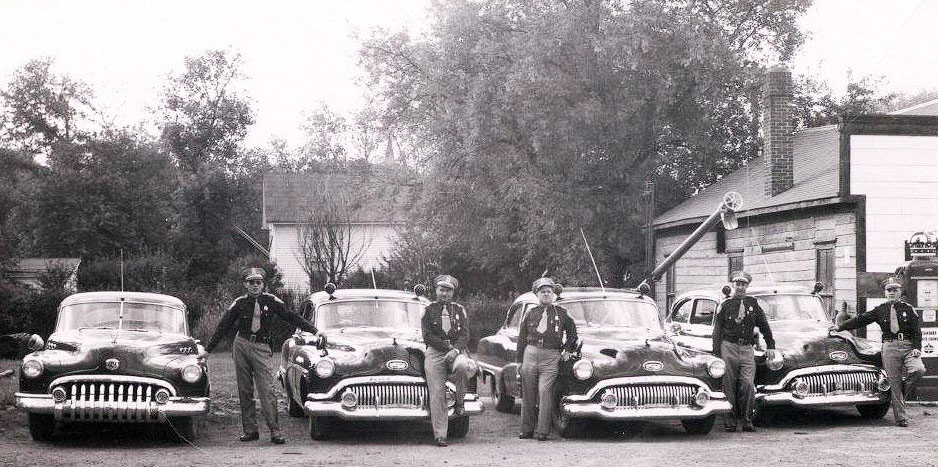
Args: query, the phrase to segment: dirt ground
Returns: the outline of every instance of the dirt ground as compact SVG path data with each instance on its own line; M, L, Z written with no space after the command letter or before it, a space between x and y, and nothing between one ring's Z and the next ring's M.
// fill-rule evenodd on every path
M580 439L561 439L554 436L547 442L517 439L520 404L512 415L495 412L487 391L483 390L486 411L473 419L468 437L452 440L448 448L433 447L427 424L409 432L344 432L327 441L312 441L307 434L306 419L288 417L281 394L281 422L288 441L286 445L273 446L263 431L260 442L239 443L240 427L231 360L227 354L213 354L209 361L213 387L213 407L199 438L191 445L172 441L159 431L139 426L90 426L58 431L55 442L41 444L30 440L25 415L0 399L0 466L91 466L108 465L163 466L235 465L268 466L300 465L309 466L470 466L493 465L532 466L659 465L681 466L734 465L806 465L837 466L938 465L938 407L911 407L912 427L904 429L893 426L891 416L872 422L861 420L853 409L784 413L755 433L724 433L718 426L707 436L687 436L678 422L651 423L639 434L615 432L596 426ZM0 379L0 393L15 390L15 378Z

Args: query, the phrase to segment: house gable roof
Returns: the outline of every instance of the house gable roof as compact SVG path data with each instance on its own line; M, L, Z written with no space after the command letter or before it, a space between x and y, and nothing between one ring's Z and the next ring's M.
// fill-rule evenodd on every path
M938 99L936 99L906 108L890 112L890 115L909 115L932 116L938 116Z
M341 174L265 174L263 181L263 200L262 223L264 228L273 223L297 224L307 222L311 213L325 205L327 197L347 199L353 209L352 220L357 223L381 223L396 224L405 222L408 209L413 206L416 182L410 180L403 182L392 181L397 177L386 178L380 175L364 176Z
M744 209L738 214L742 217L755 210L837 197L839 193L840 179L840 133L837 124L797 131L793 136L793 187L769 199L765 195L765 167L762 157L755 158L746 165L671 209L657 216L654 221L655 228L665 228L700 221L714 212L726 192L735 191L742 195Z

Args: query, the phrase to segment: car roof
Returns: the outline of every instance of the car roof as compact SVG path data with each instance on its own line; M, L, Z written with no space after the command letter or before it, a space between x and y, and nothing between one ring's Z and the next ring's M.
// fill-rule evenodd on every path
M752 286L748 288L746 294L750 296L762 296L779 294L812 295L812 290L801 286L782 285L768 286L763 286ZM719 301L725 299L721 291L723 286L729 284L723 284L710 287L689 290L678 295L675 299L675 303L687 297L704 297Z
M600 298L636 300L647 301L654 304L654 300L649 296L641 296L637 290L631 289L606 288L605 290L597 287L571 287L564 288L556 303L561 305L566 302L589 299L596 299ZM512 303L525 302L538 302L536 295L532 292L526 292L515 299Z
M414 292L383 289L338 289L332 294L335 300L375 299L380 300L413 300L425 304L431 303L426 297L416 295ZM329 295L324 291L319 291L310 295L307 300L317 305L331 301Z
M163 294L139 292L105 291L99 291L97 292L90 292L78 293L68 296L61 302L60 306L90 303L96 303L117 302L122 299L127 302L161 305L169 306L185 310L186 308L183 302L179 299L175 297Z

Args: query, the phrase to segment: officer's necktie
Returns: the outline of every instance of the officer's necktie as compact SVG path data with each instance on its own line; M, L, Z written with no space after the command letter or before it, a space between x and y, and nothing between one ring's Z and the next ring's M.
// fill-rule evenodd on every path
M545 333L547 329L548 325L548 309L545 307L543 311L539 322L536 328L536 331L541 334Z
M442 312L442 326L444 333L448 335L452 327L451 320L451 315L449 311L449 307L447 303L447 305L443 305Z
M251 330L252 333L256 333L260 330L261 313L261 309L258 300L255 300L255 304L254 309L252 321Z
M738 315L736 319L737 323L741 323L745 316L745 307L744 300L740 299L740 304L738 310Z
M899 325L897 317L897 312L894 304L892 304L890 308L890 332L893 334L897 334L899 331Z

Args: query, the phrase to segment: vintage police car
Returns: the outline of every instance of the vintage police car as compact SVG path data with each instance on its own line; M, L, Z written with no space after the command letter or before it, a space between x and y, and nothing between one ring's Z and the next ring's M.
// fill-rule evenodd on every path
M28 412L30 435L36 440L49 440L53 435L56 423L99 422L128 423L167 423L170 430L184 438L195 437L201 418L209 412L209 384L204 350L188 333L186 307L179 299L161 294L126 292L93 292L70 295L60 304L54 333L49 338L44 349L24 356L20 373L19 390L15 395L15 406Z
M421 317L429 301L417 293L377 289L352 289L336 290L332 284L327 284L326 290L314 293L304 303L302 314L317 327L322 337L299 331L283 345L278 375L286 392L291 416L308 415L310 436L314 439L326 439L341 424L347 427L362 427L372 422L390 421L405 422L429 422L428 396L423 367L425 345L422 340ZM447 401L450 419L449 436L464 437L469 429L469 415L482 413L482 406L476 393L465 394L465 416L454 416L455 386L448 382Z
M755 297L766 314L778 350L776 360L767 362L765 358L765 343L761 336L755 350L757 367L755 376L757 409L774 406L820 407L855 406L863 418L880 418L887 413L889 406L889 384L881 367L880 343L856 337L846 332L829 333L830 320L818 295L823 285L817 284L813 291L801 287L787 286L766 287L750 286L746 294ZM729 293L728 286L721 291L715 288L692 290L678 296L666 321L674 339L682 345L711 353L713 320L721 303ZM760 410L763 420L769 412Z
M576 324L580 339L578 359L561 366L555 423L560 434L565 437L577 435L583 421L640 422L651 420L679 420L689 433L705 434L711 431L717 414L729 412L731 408L720 387L725 365L721 359L680 348L665 335L654 300L638 291L621 289L570 288L562 291L557 304L566 308ZM502 328L494 335L481 339L478 348L479 370L490 385L499 411L510 412L517 397L522 397L519 372L516 356L519 325L524 314L538 304L537 296L529 292L518 297L509 308Z

